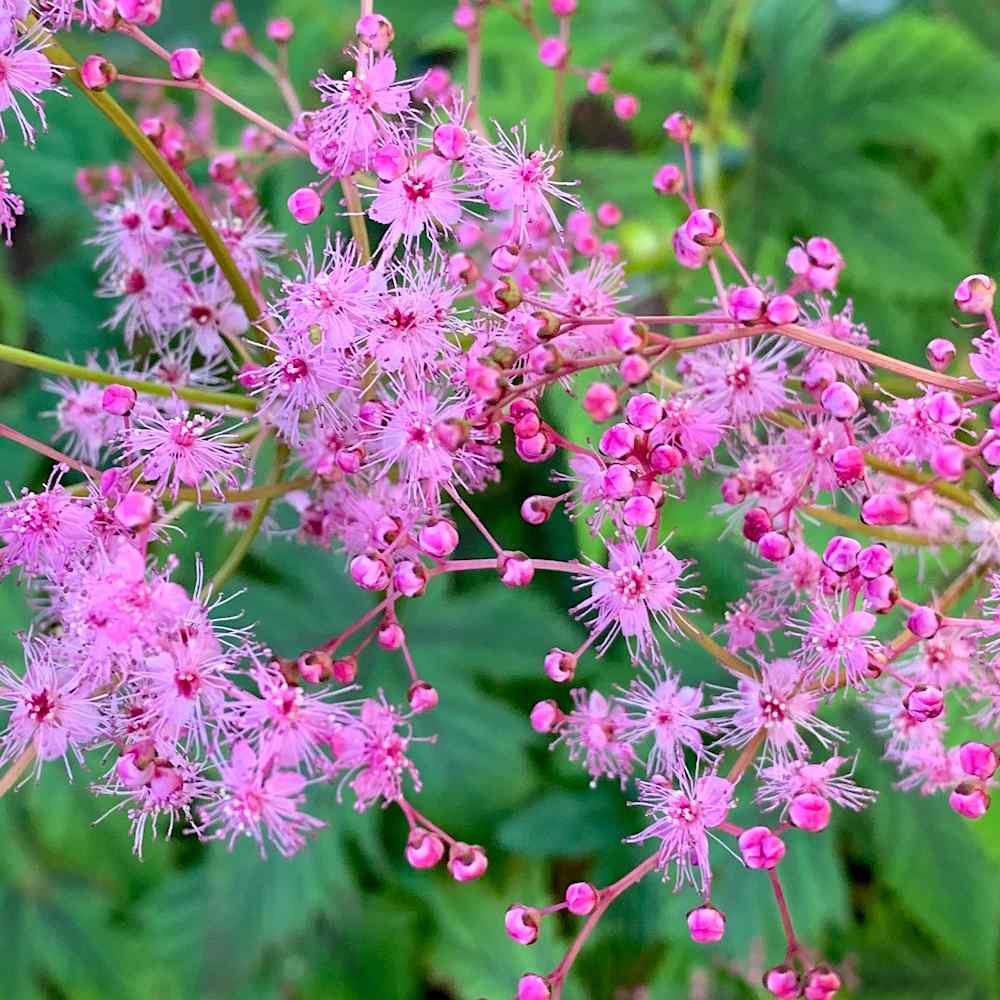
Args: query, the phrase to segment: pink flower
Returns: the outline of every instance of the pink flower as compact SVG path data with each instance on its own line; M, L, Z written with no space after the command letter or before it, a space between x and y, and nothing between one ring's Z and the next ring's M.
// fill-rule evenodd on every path
M608 700L597 691L589 692L583 688L571 691L574 708L562 725L559 736L553 745L563 742L568 746L570 761L582 760L586 771L591 775L593 785L600 778L618 779L623 787L633 767L635 755L627 736L628 721L624 708L613 700Z
M72 670L72 650L52 640L29 636L23 640L26 669L23 676L18 676L4 666L0 666L0 705L10 711L7 727L0 740L0 763L7 764L32 745L37 756L36 774L43 763L63 757L69 774L68 754L72 754L82 765L84 750L89 749L103 733L104 725L95 697L81 682L83 677Z
M25 208L23 199L13 191L11 183L9 170L5 169L4 161L0 159L0 227L5 233L5 242L8 247L12 245L12 235L17 222L17 218L23 214Z
M378 192L368 210L368 214L373 220L389 227L383 241L388 245L401 238L407 244L425 232L432 241L440 234L446 234L456 226L462 215L460 200L465 197L456 191L449 162L434 155L427 155L418 160L412 160L403 174L394 180L380 182Z
M812 237L804 244L797 245L789 251L786 261L789 268L804 281L810 289L817 292L832 291L836 286L840 273L845 265L837 247L831 240L823 237Z
M797 797L809 795L855 811L862 809L876 799L876 792L859 786L853 781L853 763L850 771L843 775L836 774L849 759L835 755L822 763L813 763L803 760L797 760L773 764L761 770L761 780L755 799L767 811L781 808L783 817Z
M806 675L819 681L824 690L830 690L843 683L862 689L866 686L870 654L881 648L879 642L868 635L875 625L875 616L869 612L853 611L837 614L832 607L824 603L815 604L809 621L794 621L789 623L790 630L801 636L800 658Z
M608 544L609 562L607 568L596 565L586 567L578 577L578 589L589 585L592 594L572 609L575 616L589 619L592 635L605 635L598 650L603 654L618 634L623 634L633 660L648 659L660 661L659 642L653 626L668 632L676 629L675 614L686 609L682 597L697 591L682 586L689 563L677 559L664 544L652 550L643 550L633 538Z
M38 116L44 132L46 126L43 105L37 95L49 89L64 93L55 83L56 69L41 50L41 35L37 32L33 32L16 39L10 40L4 50L0 52L0 112L11 110L19 125L25 142L29 145L34 145L36 133L19 102L19 98L25 100ZM0 113L0 139L5 139L7 134L3 118Z
M643 843L651 839L660 841L656 862L666 879L670 865L675 865L675 891L687 883L694 885L707 897L711 884L708 831L724 822L733 802L733 784L713 773L696 779L685 772L681 772L674 787L664 778L657 776L649 781L638 781L640 799L635 804L644 808L653 822L640 833L625 839L629 843Z
M129 469L138 471L143 479L154 484L153 493L158 496L168 489L175 500L181 486L193 487L200 499L202 488L222 497L222 484L238 485L237 470L241 468L242 446L228 438L228 430L214 430L222 421L221 415L212 418L182 410L175 416L166 416L154 411L138 419L123 433L122 450Z
M704 755L703 734L711 731L711 723L698 715L702 712L703 693L700 688L680 685L676 676L668 669L657 671L647 668L646 673L649 679L637 678L618 696L617 701L626 708L628 738L635 744L649 736L655 739L647 758L647 771L661 773L669 779L684 769L684 749L689 748L698 756Z
M198 831L227 841L230 850L238 837L246 836L257 842L262 858L265 854L265 836L285 858L291 856L305 845L306 836L324 827L325 823L301 811L300 807L305 801L306 778L294 771L270 769L259 759L249 744L241 740L233 745L230 758L219 762L220 780L212 787L219 799L200 810L201 825Z

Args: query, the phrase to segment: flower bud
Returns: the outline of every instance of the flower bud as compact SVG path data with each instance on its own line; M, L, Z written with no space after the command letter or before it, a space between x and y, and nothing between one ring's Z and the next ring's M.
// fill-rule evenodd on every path
M762 507L752 507L744 515L742 530L743 535L748 541L758 542L772 529L772 520L768 511Z
M891 573L893 569L893 557L888 547L881 543L875 543L866 547L859 552L857 558L857 566L861 575L867 579L871 579Z
M545 979L535 974L526 974L519 979L515 1000L551 1000L551 991Z
M844 263L837 247L831 240L821 237L812 237L803 245L797 245L790 250L786 258L786 264L793 272L803 278L812 291L831 291L835 288Z
M279 45L289 44L294 35L295 31L294 24L289 18L283 17L268 20L266 27L266 32L268 39Z
M355 28L356 33L360 39L378 53L383 53L388 49L395 37L394 27L389 19L380 14L371 13L362 16L356 23Z
M791 823L797 828L814 833L822 831L828 826L832 811L829 802L818 794L803 791L792 798L789 808L788 816Z
M539 60L544 65L552 69L560 69L565 65L569 52L569 48L563 40L557 37L546 37L539 44L537 52Z
M298 189L288 198L287 207L296 222L306 225L315 221L323 210L324 206L323 200L317 192L311 187L303 187Z
M924 640L932 638L939 630L942 624L940 615L931 607L923 606L913 610L907 620L907 627L909 631L919 638Z
M86 57L80 65L80 78L86 89L94 91L102 91L116 79L118 74L115 65L100 54L93 54Z
M939 717L944 709L944 699L942 691L937 686L919 684L912 687L903 700L903 705L910 718L915 722L920 723Z
M307 683L316 684L332 676L332 660L329 654L323 649L316 649L303 654L296 660L296 666L300 675Z
M680 168L673 164L665 164L658 169L653 178L652 185L655 191L664 195L676 195L682 191L684 182L684 176Z
M598 70L590 73L587 78L586 86L589 93L596 95L603 94L607 92L609 88L609 81L606 73Z
M984 315L992 310L996 289L996 284L993 279L986 275L976 274L964 278L957 286L954 293L954 303L959 310L965 313L976 315Z
M815 395L819 395L822 391L836 380L837 371L829 361L815 361L806 370L803 377L803 383L806 389Z
M765 972L762 981L764 988L769 994L782 1000L795 1000L800 994L800 981L797 972L789 966L783 965L772 968Z
M446 559L457 548L459 541L459 535L457 530L451 522L446 520L438 520L420 529L417 540L421 551L435 559Z
M630 455L634 448L637 440L637 433L634 428L625 423L620 422L610 427L602 434L599 444L599 448L602 453L613 459L623 459Z
M695 942L701 944L718 942L724 936L725 928L725 917L723 913L710 905L703 905L689 912L687 916L687 922L691 939Z
M143 740L123 750L115 763L115 777L127 788L138 788L149 784L155 774L155 747L151 740Z
M730 313L737 322L750 324L759 322L764 315L765 305L765 295L757 286L745 286L734 289L729 295L729 305Z
M640 495L629 498L623 506L622 515L624 523L631 527L650 527L656 522L657 512L656 503L648 496Z
M777 531L768 531L760 539L758 543L758 550L761 557L769 561L777 563L784 561L793 552L793 544L786 533Z
M949 797L949 804L952 809L961 816L967 819L974 820L981 818L988 811L990 804L990 796L983 788L972 782L963 782L952 791Z
M725 477L720 486L720 491L723 501L730 505L735 506L743 502L747 495L746 489L746 485L740 477L735 476Z
M490 257L492 266L500 273L507 274L512 273L518 266L520 258L520 246L513 244L501 244L492 251Z
M343 685L352 684L355 680L357 676L357 660L355 656L351 655L334 660L331 665L331 674L334 680L339 684Z
M996 754L990 746L979 742L966 742L960 747L959 761L963 771L972 777L987 781L994 775L998 766L998 759Z
M523 461L530 463L538 463L546 461L555 453L555 445L544 431L540 432L530 437L523 437L519 436L515 438L515 451Z
M426 589L427 581L427 575L425 567L421 563L411 560L402 560L393 567L393 581L395 590L406 597L411 598L422 595Z
M228 51L239 52L249 52L252 48L249 35L244 25L237 23L225 29L222 35L221 40L222 47Z
M468 147L469 137L467 130L461 126L451 123L442 123L435 128L432 135L432 142L435 153L443 159L451 161L457 161L463 158Z
M506 932L511 939L518 943L525 945L533 944L537 940L539 932L539 916L536 910L518 904L508 908L505 915L504 923Z
M544 659L544 667L546 675L553 681L559 683L567 682L573 678L577 663L577 659L574 654L554 647L546 655Z
M642 356L638 354L632 354L623 358L619 365L619 374L625 383L632 386L639 385L648 379L651 371L650 363Z
M705 247L719 246L725 239L725 230L721 219L714 211L707 209L697 209L689 215L682 228L686 237L697 245Z
M491 297L495 311L503 315L518 307L524 299L517 283L508 275L498 280L491 288Z
M844 574L855 568L862 545L854 539L844 536L834 536L827 545L823 555L824 564L838 574Z
M550 9L555 16L561 17L570 16L576 12L577 8L577 0L550 0Z
M650 469L657 474L662 475L673 473L683 465L684 457L679 449L671 445L659 445L650 452L648 461Z
M749 868L758 869L774 869L784 856L786 848L782 839L765 826L756 826L746 830L739 836L738 845L744 862Z
M203 57L196 48L180 48L172 52L169 58L169 69L174 79L184 81L191 80L199 75L203 66Z
M378 557L373 558L367 555L358 555L350 562L350 575L355 584L363 589L374 591L382 591L388 587L390 580L389 571L384 561Z
M844 382L833 382L823 390L820 401L823 408L835 418L839 420L847 420L854 416L860 406L860 400L856 392Z
M527 497L523 502L520 509L522 519L529 524L536 526L543 524L548 520L558 503L558 499L539 495Z
M148 26L156 23L161 13L161 0L117 0L117 9L119 14L124 20L137 25Z
M405 150L400 146L393 143L387 143L377 146L371 158L371 166L380 180L389 183L401 177L407 170L409 163Z
M868 605L879 613L886 613L895 605L899 597L898 586L895 579L887 574L868 580L865 586L865 598Z
M402 648L405 642L405 633L401 625L395 621L389 620L382 622L377 631L376 641L381 648L389 651L393 651Z
M586 882L576 882L569 885L566 890L565 899L569 912L579 916L587 916L594 910L598 901L598 892L594 886Z
M953 363L957 353L956 348L953 342L944 338L934 338L927 344L926 355L931 366L935 371L943 372Z
M562 714L555 702L551 700L545 700L535 704L530 713L530 723L535 732L544 733L552 732L560 722Z
M582 405L585 411L592 420L599 423L610 419L617 411L619 405L617 395L612 387L602 382L595 382L590 385L585 394Z
M690 141L693 130L693 123L689 116L678 110L669 114L663 123L663 129L669 138L678 143L682 144Z
M235 23L237 15L235 5L231 0L221 0L212 7L210 15L211 23L218 27L224 27Z
M127 386L116 384L110 384L104 391L102 395L102 407L105 412L117 416L126 416L132 412L137 400L137 394L135 390Z
M866 524L880 526L894 526L908 523L910 515L908 503L900 496L890 493L873 494L861 504L861 521Z
M424 713L433 709L437 706L439 699L437 689L425 681L417 681L410 686L408 693L408 701L411 711L416 714Z
M804 986L802 995L805 1000L833 1000L842 985L839 976L832 970L824 966L817 966L806 972L803 980Z
M613 109L614 113L620 120L625 121L632 119L637 115L640 109L640 103L637 97L631 94L618 94L613 101Z
M622 212L619 206L612 202L603 202L598 207L596 211L596 218L598 222L602 227L609 228L616 226L622 221Z
M155 504L152 498L148 494L138 490L131 490L118 503L115 508L115 517L122 525L130 530L137 530L147 527L152 523L155 512Z
M501 582L508 587L523 587L529 585L534 575L534 566L531 560L522 552L506 552L499 556L497 562L498 571L500 575Z
M488 866L488 860L483 848L477 845L470 845L460 842L456 842L450 846L448 868L449 872L456 881L462 882L476 880L484 874Z
M783 294L774 297L766 306L765 317L768 322L775 325L782 325L794 323L798 320L800 313L798 302L790 295Z
M649 393L641 393L631 397L626 405L625 412L627 422L632 426L644 431L650 431L663 418L663 406L660 400Z
M405 854L407 862L415 869L429 869L437 865L444 855L444 844L440 837L416 826L409 833Z
M965 453L961 446L954 444L945 444L938 447L932 455L930 464L934 473L944 480L951 482L957 482L961 480L965 471Z

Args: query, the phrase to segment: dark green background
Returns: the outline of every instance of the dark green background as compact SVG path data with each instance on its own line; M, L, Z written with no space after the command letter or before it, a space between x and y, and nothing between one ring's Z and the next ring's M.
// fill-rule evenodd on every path
M614 787L588 788L583 776L529 729L524 716L534 700L554 693L539 677L543 651L582 634L568 619L569 586L540 578L529 592L509 593L491 579L465 579L448 594L442 584L408 610L407 624L422 672L441 689L441 708L417 727L439 742L415 751L426 781L420 807L450 830L489 848L491 869L480 883L456 886L443 872L412 873L401 860L405 826L393 810L358 816L321 789L315 808L332 826L295 860L260 863L252 849L205 848L187 839L149 844L142 864L132 858L122 816L91 826L104 805L88 795L86 775L69 787L56 767L0 804L0 995L18 998L266 997L405 1000L510 996L519 973L554 966L572 926L550 923L530 950L506 942L501 917L509 902L545 903L573 879L612 882L642 855L619 843L640 822ZM659 128L667 111L684 107L707 125L714 205L757 272L778 274L792 236L829 235L849 261L841 285L884 350L917 358L928 338L949 335L950 289L968 271L996 271L1000 254L1000 7L989 0L925 2L790 0L582 0L572 33L575 60L592 65L614 56L614 82L642 99L642 113L625 128L575 80L566 177L582 177L581 195L590 208L610 197L622 205L632 295L640 302L682 309L709 293L701 275L681 271L669 258L669 240L680 206L650 193L654 170L673 154ZM885 793L878 806L813 838L792 834L782 870L794 920L803 938L836 963L865 1000L977 1000L996 996L1000 831L992 816L973 826L951 816L942 801L895 794L863 710L838 708L862 752L861 776ZM51 128L33 155L10 143L4 153L29 211L0 275L0 338L61 357L116 345L117 336L99 328L109 309L94 296L89 214L72 185L75 168L127 155L111 129L79 97L48 102ZM729 914L726 940L707 950L688 943L683 916L693 901L650 879L618 901L591 938L567 994L575 998L746 997L759 994L743 978L781 959L781 933L764 878L739 870L720 853L717 904ZM280 542L256 546L237 580L248 618L279 652L293 653L341 628L366 599L343 582L341 557ZM550 134L551 81L523 30L493 11L485 27L483 112L508 124L525 115L538 139ZM708 622L742 591L742 548L703 513L717 490L712 481L694 485L690 504L669 508L678 553L698 560ZM268 79L216 45L204 3L167 0L168 14L152 33L169 48L192 43L208 51L211 76L248 104L280 117ZM463 73L462 43L445 1L387 2L403 76L443 61ZM545 470L512 467L506 481L477 504L506 545L566 558L578 543L566 522L528 530L516 516L521 497L545 488ZM294 17L300 32L291 49L300 87L320 68L337 69L355 16L348 3L289 0L273 10ZM45 438L54 424L38 414L53 405L35 375L0 366L0 419ZM213 569L232 542L189 514L180 546L189 580L196 550ZM15 630L28 622L24 596L10 579L0 586L0 655L19 665ZM125 71L158 72L134 47L80 34L69 45L81 57L98 45ZM298 165L269 173L263 195L278 225L285 225L284 199L311 174ZM2 444L2 476L14 485L43 482L47 467L30 452ZM669 656L688 679L723 680L701 653L682 643ZM608 688L629 670L615 655L582 671L584 681ZM365 682L399 691L399 664L378 660L364 669ZM748 26L728 84L723 40L745 12ZM553 418L581 435L585 426L564 399L552 398ZM248 25L263 24L265 4L241 2ZM235 139L239 125L223 112L222 133Z

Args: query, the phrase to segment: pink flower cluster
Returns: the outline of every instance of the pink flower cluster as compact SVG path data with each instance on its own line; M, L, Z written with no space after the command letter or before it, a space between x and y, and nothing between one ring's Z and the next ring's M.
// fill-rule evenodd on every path
M459 882L485 874L486 851L449 835L410 802L421 782L409 751L449 696L420 678L399 609L449 573L488 571L514 589L547 572L566 574L581 595L566 613L584 624L578 648L539 651L540 672L559 685L573 680L581 662L623 648L637 672L629 685L539 701L526 721L597 781L613 780L650 821L629 843L653 847L637 867L606 888L575 881L551 907L511 906L503 922L513 940L530 945L552 912L587 918L577 943L554 970L521 978L517 1000L556 999L592 925L620 894L654 870L695 896L686 926L696 943L723 938L727 918L712 902L713 854L730 837L746 868L767 873L786 934L787 954L763 976L770 996L831 1000L842 981L795 933L778 868L798 838L823 832L836 809L862 810L876 795L855 781L856 739L829 717L840 694L867 706L903 789L945 793L957 815L976 820L989 809L1000 744L1000 525L986 495L1000 496L1000 342L991 277L974 274L958 283L953 302L976 329L967 349L939 336L927 344L927 369L883 354L836 289L847 264L830 238L795 240L780 276L750 274L717 212L699 202L692 165L696 124L676 111L662 125L682 156L655 172L653 191L676 199L682 220L670 239L678 267L706 273L713 297L693 314L637 316L627 312L626 272L613 232L623 213L610 201L589 212L560 175L560 150L532 144L527 125L490 126L443 69L399 80L390 21L363 5L346 73L316 77L311 110L303 110L286 69L292 22L270 21L266 56L228 1L211 11L225 46L271 74L288 105L288 121L273 123L219 89L197 49L167 52L144 32L159 20L159 0L0 3L0 112L10 111L28 143L67 67L45 32L77 24L134 38L164 62L164 78L248 119L238 150L218 149L204 109L189 119L157 89L139 114L142 162L81 171L76 182L96 214L95 260L124 352L75 364L23 351L11 359L51 373L57 449L0 424L0 434L58 462L45 489L15 493L0 508L0 574L15 573L39 600L36 624L24 640L24 669L0 668L1 760L16 775L61 759L68 774L98 768L93 790L129 815L138 853L147 833L182 833L296 853L324 825L307 811L311 786L334 782L359 808L398 806L410 827L403 853L415 869L444 864ZM223 606L219 593L259 534L277 530L343 557L349 581L374 596L370 610L297 658L280 658ZM530 555L504 546L474 508L510 462L552 463L553 492L523 498L522 519L537 526L560 514L585 525L604 553L598 560ZM699 568L675 515L696 479L718 483L718 529L744 541L750 582L719 623L701 627ZM270 161L294 156L312 165L317 180L288 199L293 220L313 225L340 186L353 238L315 233L295 258L260 209L257 182ZM225 565L190 591L175 582L174 522L209 504L238 538ZM569 34L576 0L551 0L557 36L523 15L546 67L585 76L591 94L611 92L609 70L574 67ZM356 684L371 644L397 655L409 688L402 706ZM949 583L923 588L896 574L899 554L955 551L966 568ZM691 685L677 668L693 641L719 666L719 685ZM80 67L79 86L97 93L129 81L96 52ZM566 389L579 410L575 439L551 421L545 396ZM476 56L486 5L461 1L454 18ZM25 206L0 172L0 225L9 237ZM762 821L744 829L729 818L742 782ZM487 558L455 558L461 541L486 545ZM638 113L634 97L613 94L620 119ZM187 167L201 160L209 180L197 185ZM875 369L897 380L876 386Z

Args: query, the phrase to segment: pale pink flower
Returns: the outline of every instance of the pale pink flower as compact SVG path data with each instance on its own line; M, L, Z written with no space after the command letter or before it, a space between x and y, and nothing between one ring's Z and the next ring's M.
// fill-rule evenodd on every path
M401 239L407 246L424 233L432 240L451 231L458 223L462 215L461 199L468 197L457 190L449 162L429 153L418 159L412 159L404 173L392 181L381 181L377 193L367 211L370 218L389 227L383 239L387 246Z
M614 699L607 699L597 691L589 692L585 689L572 690L574 708L565 721L553 746L561 742L566 743L571 761L582 760L585 769L591 776L593 785L602 777L620 781L623 787L633 767L636 757L627 735L628 721L624 708Z
M10 110L19 124L24 140L29 145L34 145L36 134L34 126L30 123L19 101L23 99L38 116L43 132L46 128L43 104L38 95L47 90L65 93L55 84L56 69L41 50L42 40L40 32L32 32L17 39L11 40L0 54L0 139L5 139L7 134L2 112Z
M865 611L843 611L821 600L814 604L810 618L806 621L794 620L788 623L789 631L802 637L798 654L805 676L819 683L824 690L832 690L842 683L864 689L869 675L870 654L880 650L880 643L869 634L876 624L875 615Z

